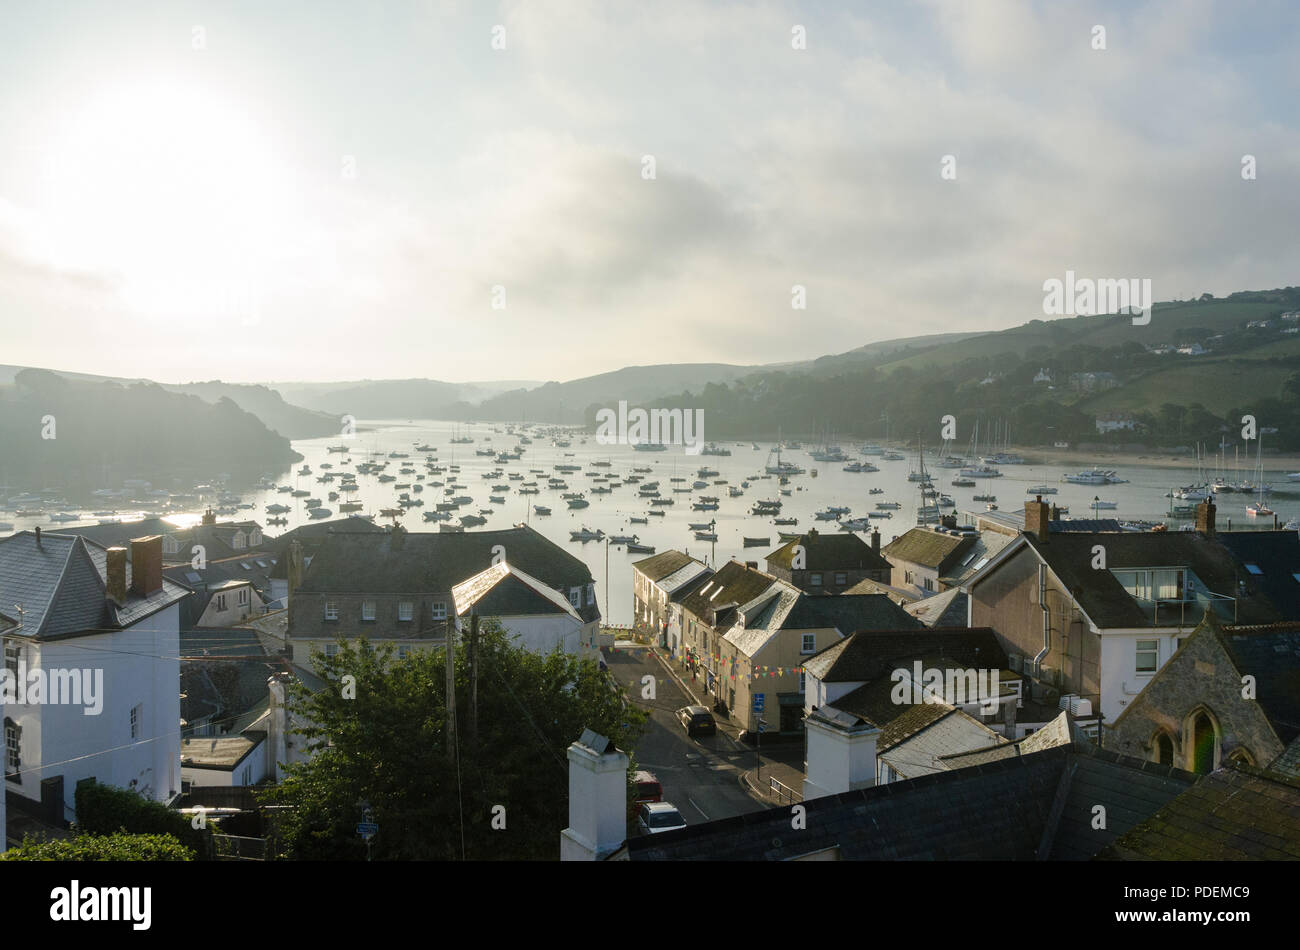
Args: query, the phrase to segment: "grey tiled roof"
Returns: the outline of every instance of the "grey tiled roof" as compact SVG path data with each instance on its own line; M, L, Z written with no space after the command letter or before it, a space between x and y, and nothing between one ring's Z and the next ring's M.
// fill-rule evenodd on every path
M628 841L630 860L787 860L835 848L844 860L1034 860L1042 847L1044 858L1071 858L1095 844L1097 851L1112 837L1131 828L1130 816L1147 817L1190 785L1193 777L1143 763L1091 747L1061 746L1032 754L806 801L806 828L792 831L788 805ZM1091 820L1094 803L1106 806L1112 835L1089 838L1076 831L1077 822ZM1057 809L1058 789L1076 787L1080 791L1064 794ZM1073 768L1074 778L1063 786L1067 768Z
M775 565L788 569L792 568L794 547L802 545L804 549L804 570L815 571L854 570L890 570L890 564L867 542L853 533L824 534L814 528L805 532L798 538L784 544L767 555L765 560L769 567Z
M901 662L932 655L940 657L946 662L937 665L1003 669L1007 664L1006 654L991 628L927 628L919 625L914 629L860 630L813 656L803 663L807 673L825 682L867 682L888 674Z
M1116 838L1099 857L1107 859L1144 860L1300 860L1300 780L1251 766L1238 765L1203 776L1198 783Z
M305 572L300 591L316 593L425 593L450 592L452 588L491 566L498 546L504 550L505 561L549 587L566 591L593 583L588 565L529 527L521 525L511 529L457 533L420 533L403 531L397 547L392 533L337 532L328 534ZM580 612L585 622L599 616L596 605L586 605Z
M106 599L106 549L78 536L44 533L38 546L34 532L24 531L0 541L0 603L23 605L22 629L9 634L42 639L125 628L183 599L189 591L164 577L162 589L142 598L130 591L131 565L127 563L127 598L122 608ZM13 617L18 611L11 607L8 614Z
M693 562L698 563L695 559L681 551L669 550L658 553L637 561L633 562L632 566L651 581L656 582Z

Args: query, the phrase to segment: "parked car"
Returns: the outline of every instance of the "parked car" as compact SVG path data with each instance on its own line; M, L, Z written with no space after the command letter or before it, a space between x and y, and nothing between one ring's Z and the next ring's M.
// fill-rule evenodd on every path
M645 770L638 770L633 777L636 788L634 801L638 805L645 803L659 802L663 800L662 786L653 773Z
M687 827L686 823L677 809L672 804L660 801L643 803L640 807L638 815L638 828L644 834L656 834Z
M688 736L716 734L716 723L712 714L707 708L701 705L691 705L677 710L677 717L687 731Z

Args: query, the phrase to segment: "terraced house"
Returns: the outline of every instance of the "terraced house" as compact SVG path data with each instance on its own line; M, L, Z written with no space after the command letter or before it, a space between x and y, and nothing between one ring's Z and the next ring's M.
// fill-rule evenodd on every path
M770 732L798 733L802 727L805 681L802 663L825 647L860 629L919 629L922 625L884 595L811 595L770 574L733 559L682 601L683 639L687 669L694 677L704 677L707 690L726 706L732 719L748 729L756 731L761 714ZM755 711L755 701L761 694L762 713Z
M341 532L327 535L290 596L286 637L296 666L310 668L311 651L337 652L337 640L365 636L370 642L391 644L399 656L413 650L443 647L449 633L459 629L458 617L473 610L480 616L499 616L504 626L537 650L546 639L537 629L574 630L574 636L559 635L560 646L573 653L594 651L600 618L594 583L587 565L533 530L520 524L513 529L456 533L413 533L399 527L383 533Z
M891 564L880 554L880 534L873 530L870 544L852 532L827 535L819 532L814 528L768 554L765 559L768 572L807 593L842 593L865 579L889 584L891 575Z

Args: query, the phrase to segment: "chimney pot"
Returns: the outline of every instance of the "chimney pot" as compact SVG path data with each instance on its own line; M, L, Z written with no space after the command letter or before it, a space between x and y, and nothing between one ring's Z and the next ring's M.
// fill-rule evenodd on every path
M35 542L38 548L41 546L41 528L38 524L35 528Z

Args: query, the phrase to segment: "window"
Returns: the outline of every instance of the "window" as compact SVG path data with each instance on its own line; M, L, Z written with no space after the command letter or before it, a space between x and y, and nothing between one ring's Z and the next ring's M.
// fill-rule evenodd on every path
M845 585L847 582L847 574L844 572L836 572L834 576L835 580L834 581L836 585L841 586Z
M398 645L397 654L399 658L404 659L408 657L410 653L410 646L405 644Z
M587 585L587 605L596 605L596 591L594 582Z
M431 606L432 616L435 621L443 621L447 619L447 608L445 602L434 602Z
M4 722L5 744L5 768L6 778L20 782L21 760L20 750L21 742L21 728L11 719L5 718Z
M1248 562L1244 565L1250 574L1258 576L1263 574L1262 570L1257 564Z
M261 536L260 531L256 530L250 531L249 539L249 543L255 546L260 544L262 539Z
M246 606L249 602L249 591L247 587L239 589L237 600L238 604Z
M812 573L810 576L810 586L819 587L823 585L823 577L821 573Z
M577 587L572 587L569 592L569 600L572 606L576 608L581 607L581 588Z
M4 657L5 667L12 677L12 681L16 686L19 676L19 664L21 656L21 645L17 643L13 643L6 641L4 645Z
M800 669L799 676L799 685L798 690L801 694L806 692L806 672Z
M326 601L324 607L324 619L327 621L337 621L339 617L339 611L337 602L331 601Z
M131 709L129 715L130 737L132 741L139 741L142 733L142 705L138 704Z
M323 651L326 656L334 656L338 654L339 650L339 645L335 642L325 643Z
M243 550L246 546L246 536L241 532L236 532L232 538L231 545L233 550Z
M179 543L174 537L168 536L164 536L163 543L163 552L166 554L176 554L179 550Z
M408 622L413 619L414 611L414 606L412 601L401 601L398 605L398 621Z
M802 643L801 652L805 654L814 653L816 650L815 644L816 640L816 634L802 634Z
M1152 673L1156 671L1158 659L1158 640L1137 640L1137 651L1136 672L1141 673Z
M914 572L910 570L906 570L904 573L904 577L905 583L910 585L915 583L915 577Z
M376 601L368 600L362 602L361 611L361 619L364 621L374 621L376 618Z
M227 609L226 596L225 594L218 594L215 598L217 610L220 611L224 611Z
M926 577L923 583L924 589L928 591L934 591L934 583L932 578Z

